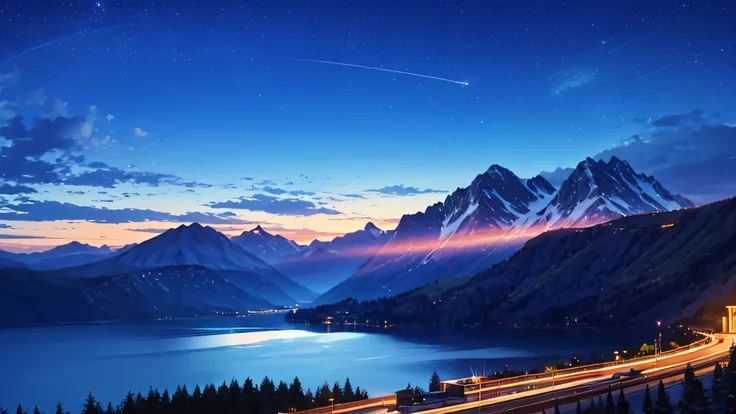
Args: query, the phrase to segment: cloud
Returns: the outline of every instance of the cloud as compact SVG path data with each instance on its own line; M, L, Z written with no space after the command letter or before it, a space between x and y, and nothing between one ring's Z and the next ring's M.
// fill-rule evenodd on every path
M290 196L291 195L298 196L314 196L316 193L308 191L298 190L292 190L294 191L289 191Z
M0 223L0 229L9 229L13 228L13 227L4 223Z
M255 194L250 197L242 197L237 200L211 203L209 206L216 209L242 209L252 211L259 211L277 215L298 216L310 216L319 214L334 215L343 214L338 211L332 209L321 207L317 207L313 202L294 198L279 198L261 194Z
M30 187L22 185L11 185L7 183L2 183L0 186L0 194L11 195L28 194L37 193L37 191Z
M707 122L707 120L704 116L702 110L696 109L691 112L683 114L676 114L666 115L649 121L649 123L652 127L659 128L672 128L690 126L698 126Z
M245 177L241 178L241 180L251 181L255 180L251 177Z
M442 193L447 193L443 190L425 189L420 189L415 187L409 186L405 186L402 184L397 185L387 186L379 189L369 189L365 192L371 192L378 193L383 195L400 196L412 196L421 194Z
M107 163L96 161L92 162L90 162L90 163L86 165L91 168L100 169L108 169L111 167L106 164Z
M340 194L342 197L360 199L365 199L365 197L363 195L359 194Z
M137 127L133 129L133 134L139 137L146 137L148 134L148 132L144 131L140 128Z
M43 106L47 98L45 94L42 89L36 89L29 95L25 102L25 106Z
M110 209L103 207L82 206L66 202L50 201L30 201L16 205L6 204L0 214L0 219L10 221L39 221L78 220L99 223L108 223L115 224L154 221L179 222L198 222L204 224L242 224L248 222L231 215L225 216L221 214L194 212L189 212L182 214L173 214L154 210L129 208L123 209Z
M265 186L262 190L266 192L271 194L280 195L286 193L286 190L285 190L278 188L274 188L269 186Z
M592 83L597 74L597 70L579 69L562 73L557 79L551 91L552 94L558 95L570 90L584 86Z
M663 186L671 191L683 194L697 203L709 202L736 195L736 182L733 178L736 174L736 126L709 124L694 126L694 122L708 119L699 110L682 114L666 115L649 122L653 128L643 132L636 139L629 139L619 145L595 155L596 159L608 159L613 156L626 160L638 171L654 176Z
M46 239L49 237L43 236L27 235L19 234L0 234L0 239Z
M78 175L63 179L64 184L69 185L111 188L115 188L116 185L122 183L129 183L141 185L158 186L163 184L180 185L188 187L195 186L197 183L182 182L181 179L173 175L149 172L130 172L114 167L106 167L84 172Z

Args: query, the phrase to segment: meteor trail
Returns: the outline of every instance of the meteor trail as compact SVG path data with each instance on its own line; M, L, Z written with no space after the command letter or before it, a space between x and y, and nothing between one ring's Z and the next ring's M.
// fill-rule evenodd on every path
M80 35L96 33L102 31L113 30L125 26L136 25L133 23L128 23L126 24L121 24L89 30L88 29L73 33L73 34L56 38L33 47L9 58L4 61L0 62L0 67L12 62L28 54L38 50L43 49L55 43L74 38Z
M412 76L448 82L465 86L469 86L469 83L450 79L432 76L409 72L390 69L346 63L320 60L289 58L289 60L307 62L326 64L358 68L370 70L374 70L407 75Z

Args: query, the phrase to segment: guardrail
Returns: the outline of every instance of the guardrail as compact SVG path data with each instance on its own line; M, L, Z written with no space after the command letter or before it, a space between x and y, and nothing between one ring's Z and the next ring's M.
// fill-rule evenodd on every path
M316 408L297 412L299 414L327 414L340 412L354 408L364 408L396 406L396 395L391 395L389 396L379 397L339 404Z
M509 385L532 380L538 380L560 378L579 373L613 367L621 365L632 364L665 358L671 355L709 344L715 338L712 336L707 336L706 338L672 350L659 353L655 356L645 356L622 360L562 369L535 374L530 374L508 378L483 381L480 383L481 389L488 388L503 387ZM466 384L470 386L478 384Z
M530 374L502 379L482 381L480 384L482 390L486 388L490 389L533 380L539 380L566 377L575 374L623 365L634 364L641 362L657 360L685 351L703 346L708 344L715 340L715 336L704 334L706 338L672 350L659 353L655 357L651 356L638 357L625 360L613 361L557 370L536 374ZM340 413L350 409L359 408L388 407L397 405L396 395L390 395L346 403L338 404L295 412L298 414L329 414ZM466 384L469 386L478 386L477 382L474 384Z

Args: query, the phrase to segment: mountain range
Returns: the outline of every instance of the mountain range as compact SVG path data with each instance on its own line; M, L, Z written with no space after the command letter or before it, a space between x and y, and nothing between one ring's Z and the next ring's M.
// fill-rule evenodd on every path
M526 240L541 232L557 228L590 226L623 216L694 207L693 203L683 197L672 194L652 177L635 172L628 163L613 157L607 163L589 158L579 163L558 190L540 175L530 179L522 179L501 166L493 165L484 173L476 177L468 187L457 189L441 203L434 204L424 211L402 217L391 239L351 277L318 298L316 304L333 303L349 297L362 300L394 295L440 279L472 274L510 257Z
M510 258L470 277L440 281L393 297L360 302L351 298L336 304L298 310L289 320L321 322L328 316L335 317L335 322L408 323L466 326L472 325L499 326L647 325L657 321L675 322L688 321L719 329L723 305L732 304L736 297L736 197L700 207L660 213L643 214L621 218L591 227L562 229L545 232L530 240Z
M302 246L280 235L271 234L259 226L230 238L212 228L196 224L179 226L139 244L113 250L105 246L99 248L75 242L40 253L24 254L0 253L0 283L8 283L8 289L0 291L0 298L16 304L21 297L28 303L24 312L44 320L43 300L34 298L63 288L88 299L86 305L94 308L79 312L96 318L115 316L116 308L91 291L103 280L107 298L136 294L128 314L150 315L201 313L226 310L241 311L304 303L325 304L338 302L348 297L364 300L399 294L438 280L473 274L511 257L527 240L543 232L562 228L590 226L624 216L690 208L694 205L683 197L671 193L652 177L635 172L627 163L614 157L607 162L586 159L576 167L558 189L541 176L525 179L496 164L474 179L469 186L455 190L442 202L429 206L425 211L404 215L394 230L385 231L368 222L363 229L326 241L318 241ZM211 294L200 295L199 290L208 282ZM189 283L174 283L175 275L182 275Z

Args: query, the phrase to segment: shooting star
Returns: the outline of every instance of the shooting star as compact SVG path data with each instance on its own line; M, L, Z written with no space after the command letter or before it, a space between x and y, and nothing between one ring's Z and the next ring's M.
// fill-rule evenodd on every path
M0 67L4 66L26 55L45 48L55 43L65 41L81 35L97 33L98 32L112 30L122 27L136 25L135 23L125 23L127 24L122 24L94 29L87 29L65 36L59 37L33 47L17 54L9 58L4 61L0 62Z
M666 24L662 25L650 31L627 42L612 50L607 54L611 55L625 48L630 45L648 37L657 32L669 26L675 22L673 22Z
M367 66L354 64L320 60L306 59L288 58L288 60L317 63L341 66L359 68L370 70L374 70L386 72L406 75L430 79L448 82L465 86L470 84L467 82L438 77L415 73L404 71L389 69L378 67Z

